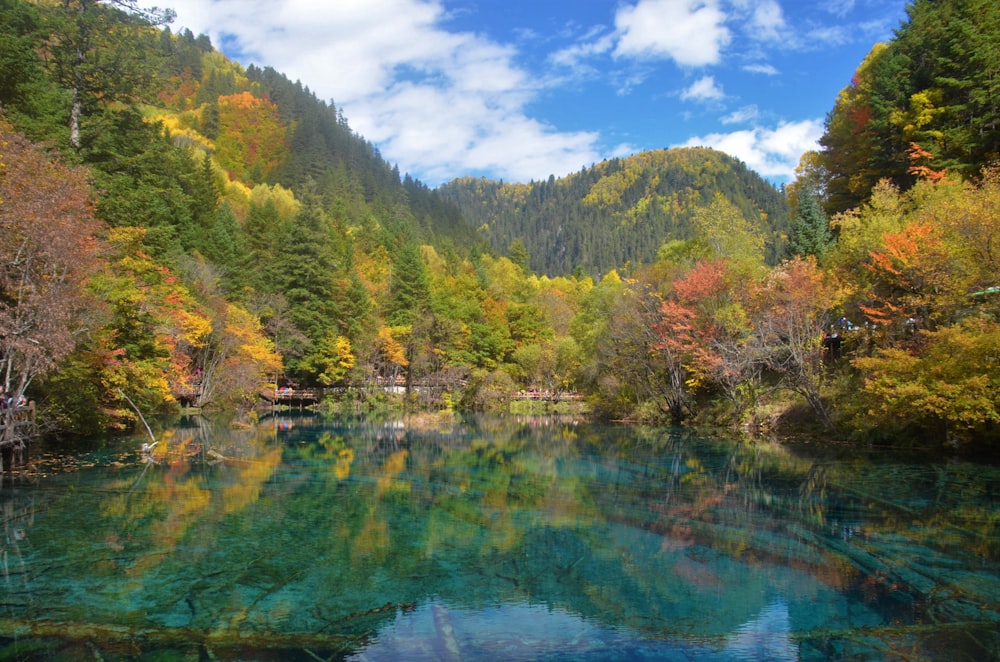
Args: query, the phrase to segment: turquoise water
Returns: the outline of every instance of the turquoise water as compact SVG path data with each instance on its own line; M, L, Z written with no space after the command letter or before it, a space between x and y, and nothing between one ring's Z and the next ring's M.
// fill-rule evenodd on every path
M153 457L142 457L140 437L97 443L80 453L37 447L26 470L4 476L0 496L5 521L0 556L0 660L627 660L998 659L1000 609L1000 470L995 466L823 444L788 446L673 431L599 426L555 418L440 420L351 425L310 417L278 417L250 429L192 419L159 431Z

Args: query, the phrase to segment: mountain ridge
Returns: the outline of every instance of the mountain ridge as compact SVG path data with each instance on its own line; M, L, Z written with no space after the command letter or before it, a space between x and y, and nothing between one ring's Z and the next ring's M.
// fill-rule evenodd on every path
M782 257L790 217L783 193L735 158L717 150L701 147L684 147L641 152L631 156L607 160L561 178L523 184L472 177L456 178L435 189L444 199L456 205L466 219L482 231L496 252L506 253L514 242L520 240L529 253L531 269L551 276L582 270L596 276L614 269L654 262L658 248L669 241L693 239L692 219L698 209L709 205L717 192L738 209L745 219L760 229L765 238L768 260L774 262Z

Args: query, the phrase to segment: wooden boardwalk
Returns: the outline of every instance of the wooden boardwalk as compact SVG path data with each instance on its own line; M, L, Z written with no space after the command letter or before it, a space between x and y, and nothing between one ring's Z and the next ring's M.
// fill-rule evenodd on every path
M570 401L579 401L584 399L581 394L574 392L554 391L546 390L540 391L533 389L525 391L523 390L512 394L512 399L519 400L533 400L559 402Z
M323 389L319 388L295 389L288 387L264 388L258 392L261 398L273 406L282 406L304 407L320 402L324 395L338 389ZM512 393L510 397L514 400L532 400L554 402L561 402L580 401L584 399L582 395L576 392L531 389ZM392 386L381 386L386 390L391 390ZM424 384L417 384L414 388L421 388Z
M321 399L324 393L323 389L293 389L288 387L280 388L268 388L262 389L258 392L260 397L274 406L284 405L298 407L302 407L318 403Z

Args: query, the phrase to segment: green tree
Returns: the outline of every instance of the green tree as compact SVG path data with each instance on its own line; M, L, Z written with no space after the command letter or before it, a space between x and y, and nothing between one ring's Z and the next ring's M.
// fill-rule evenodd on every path
M349 339L330 332L315 347L314 351L305 358L302 363L302 369L313 375L320 384L327 386L342 383L348 376L355 363L355 359Z
M267 265L268 291L281 294L288 302L288 319L308 341L304 347L288 346L284 348L286 358L291 358L288 367L294 374L298 369L298 360L312 352L316 344L322 342L330 332L336 332L340 315L334 294L336 269L332 246L333 242L328 219L315 196L307 196L300 210L278 243L273 261Z
M412 325L425 311L430 299L430 286L427 272L418 247L414 242L406 241L398 247L393 257L388 296L384 312L385 318L390 326L399 326Z
M799 189L797 197L797 207L792 222L789 240L789 250L792 255L803 256L814 256L821 260L832 246L833 239L828 220L815 194L809 187Z
M732 203L721 193L717 192L708 206L699 208L695 213L693 223L697 238L708 245L712 257L751 264L763 264L765 255L765 240L758 226L748 220L742 211Z
M158 65L147 56L156 51L156 32L151 26L169 23L175 14L170 10L143 10L132 0L64 0L48 15L52 21L50 28L53 37L50 42L52 58L48 58L54 77L72 94L69 121L70 144L75 148L81 148L81 123L86 115L96 112L102 104L136 101L149 94Z
M511 261L520 268L524 274L530 273L530 255L521 239L517 238L512 241L508 252L508 256Z
M851 84L842 91L827 119L821 162L825 173L824 190L825 209L830 213L845 211L865 201L879 180L888 179L906 191L916 181L909 156L913 144L929 156L923 166L936 171L949 170L965 178L976 177L982 168L1000 157L1000 125L997 121L1000 88L1000 58L994 45L1000 37L1000 7L988 0L916 0L907 7L908 18L888 43L876 45L858 68Z
M0 0L0 70L3 74L0 78L0 105L8 116L17 123L28 136L34 139L53 139L65 130L65 126L57 128L63 118L55 119L64 105L58 90L48 79L39 54L41 42L42 13L36 5L19 0Z

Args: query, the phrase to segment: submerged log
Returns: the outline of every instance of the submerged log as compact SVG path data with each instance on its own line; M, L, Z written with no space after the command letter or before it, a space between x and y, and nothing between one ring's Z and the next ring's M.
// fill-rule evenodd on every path
M122 645L143 647L143 643L158 647L188 647L192 645L200 645L210 648L242 648L277 651L309 648L321 650L352 651L367 640L365 636L330 634L262 632L224 629L210 630L200 630L191 628L138 626L111 624L56 621L33 621L13 619L0 619L0 637L11 639L40 638L52 639L70 643L99 642L102 646L117 647Z

